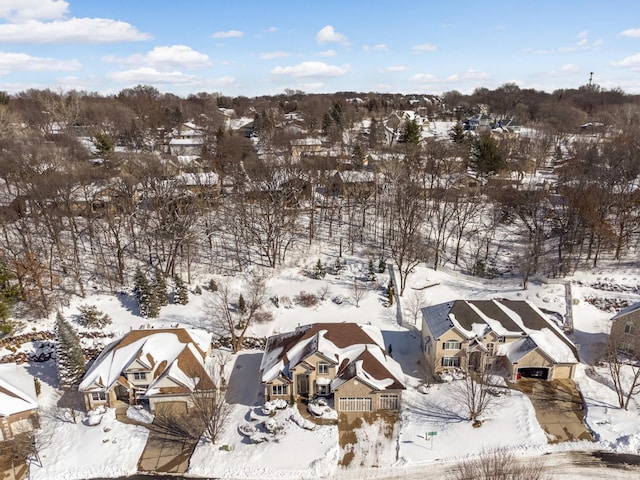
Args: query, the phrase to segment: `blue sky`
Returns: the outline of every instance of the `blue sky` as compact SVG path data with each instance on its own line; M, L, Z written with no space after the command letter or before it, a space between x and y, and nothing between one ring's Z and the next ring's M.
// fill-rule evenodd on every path
M325 0L164 1L157 0L0 0L0 90L16 92L30 88L75 89L110 94L138 84L155 85L160 91L184 95L201 91L250 96L281 93L287 88L311 92L362 91L439 94L453 89L469 94L477 87L495 88L510 81L522 87L551 91L560 88L575 88L588 82L590 72L594 72L594 82L608 89L619 87L630 93L640 93L640 3L636 0L613 0L609 2L584 0L486 2L459 0L455 2L400 0L395 1Z

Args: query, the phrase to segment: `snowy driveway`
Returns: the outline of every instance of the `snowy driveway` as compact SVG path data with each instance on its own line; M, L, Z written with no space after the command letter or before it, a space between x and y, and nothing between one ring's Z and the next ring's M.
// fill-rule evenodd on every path
M196 442L177 437L166 433L158 432L151 428L147 442L138 464L138 471L145 472L185 473L189 465L189 460L195 448Z
M555 380L549 381L530 379L521 379L513 386L527 395L533 404L538 422L545 432L550 443L580 440L586 440L593 441L593 437L585 425L584 420L583 400L573 381L569 380Z

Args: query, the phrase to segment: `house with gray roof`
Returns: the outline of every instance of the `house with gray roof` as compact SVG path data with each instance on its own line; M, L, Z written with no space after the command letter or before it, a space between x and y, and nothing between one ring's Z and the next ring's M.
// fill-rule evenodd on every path
M422 345L424 358L432 371L436 373L458 368L465 370L483 370L489 368L495 371L502 371L511 381L523 377L532 377L546 379L573 378L578 360L577 348L558 326L543 312L530 302L500 299L476 301L458 300L422 308Z
M612 322L610 334L610 340L617 351L625 355L636 357L640 357L640 302L628 306L620 311L612 318Z

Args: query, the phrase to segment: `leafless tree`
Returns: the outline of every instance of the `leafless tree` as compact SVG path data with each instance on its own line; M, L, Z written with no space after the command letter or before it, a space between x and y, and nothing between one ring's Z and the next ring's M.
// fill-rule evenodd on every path
M609 371L618 400L620 408L628 410L631 399L640 393L640 364L637 357L632 353L633 345L625 342L624 335L625 337L624 329L628 327L619 321L613 325L608 341L606 353L606 360Z
M475 370L471 370L467 368L464 378L460 380L456 380L453 386L453 391L452 396L454 400L460 407L465 409L471 421L478 427L482 424L480 417L492 407L498 403L499 399L495 392L496 388L491 381L491 369L481 366ZM467 354L464 365L469 366L469 354Z
M492 448L494 449L483 450L479 457L464 460L459 463L453 468L453 473L448 477L452 480L550 480L550 476L544 471L546 470L544 462L538 457L531 459L519 459L511 452L505 448Z
M213 330L221 336L229 336L233 351L237 352L243 348L243 342L246 332L259 315L260 310L267 300L266 287L266 277L260 274L245 279L243 293L246 305L244 314L232 303L231 291L228 283L222 283L207 302L205 307L213 322Z
M367 288L361 281L356 278L354 278L352 282L352 287L351 292L353 301L355 306L359 307L360 302L367 296L368 292Z
M421 310L426 304L424 297L422 293L417 291L413 291L410 296L403 301L403 308L405 317L413 319L414 325L418 326L418 321L421 317Z

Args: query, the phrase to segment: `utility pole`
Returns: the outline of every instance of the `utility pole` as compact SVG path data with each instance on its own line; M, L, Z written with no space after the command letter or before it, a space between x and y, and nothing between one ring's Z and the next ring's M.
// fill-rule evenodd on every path
M592 87L593 72L590 72L589 84L587 85L589 85L589 89L593 88Z

